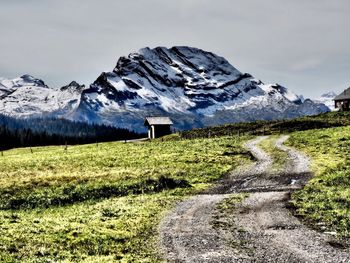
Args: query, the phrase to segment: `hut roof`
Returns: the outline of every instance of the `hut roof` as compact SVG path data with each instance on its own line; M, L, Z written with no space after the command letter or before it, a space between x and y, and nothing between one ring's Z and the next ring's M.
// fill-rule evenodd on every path
M169 117L146 117L145 121L145 125L172 125L173 123Z
M339 100L350 99L350 87L343 92L334 98L334 100Z

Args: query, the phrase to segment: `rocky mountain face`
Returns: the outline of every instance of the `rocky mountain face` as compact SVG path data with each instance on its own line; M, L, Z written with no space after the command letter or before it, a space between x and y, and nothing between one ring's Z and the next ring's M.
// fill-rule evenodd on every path
M325 105L304 99L278 84L265 84L247 73L242 73L232 66L227 60L212 53L195 48L185 47L174 47L169 49L162 47L153 49L145 48L126 57L121 57L112 71L103 73L87 88L75 82L59 89L50 89L42 81L26 75L14 80L0 80L0 113L21 117L47 114L53 116L61 116L69 119L90 122L102 123L140 131L144 130L143 121L146 116L167 116L171 117L177 129L185 129L234 122L262 119L269 120L273 119L290 118L321 113L329 110Z

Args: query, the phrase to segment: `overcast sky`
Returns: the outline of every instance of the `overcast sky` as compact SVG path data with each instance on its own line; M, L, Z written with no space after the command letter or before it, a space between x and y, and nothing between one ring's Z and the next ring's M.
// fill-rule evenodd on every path
M13 78L27 73L42 79L50 86L63 86L74 80L87 85L94 81L102 71L112 70L120 56L126 55L143 47L186 45L201 48L225 57L232 65L243 72L247 72L267 83L277 82L306 97L316 97L324 92L333 90L339 92L350 86L350 0L182 0L0 0L0 77Z

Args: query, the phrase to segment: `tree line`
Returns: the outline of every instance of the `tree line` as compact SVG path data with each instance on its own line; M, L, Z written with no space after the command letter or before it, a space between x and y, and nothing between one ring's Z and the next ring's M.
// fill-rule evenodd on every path
M90 124L81 122L77 122L64 119L54 118L34 118L18 119L0 114L0 150L3 150L20 147L44 146L48 145L81 144L134 139L144 137L144 134L140 134L130 130L104 125Z

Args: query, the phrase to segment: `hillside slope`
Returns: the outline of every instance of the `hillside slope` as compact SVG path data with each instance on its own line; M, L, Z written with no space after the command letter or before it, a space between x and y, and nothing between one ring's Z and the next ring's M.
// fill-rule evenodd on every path
M21 148L3 152L0 161L0 254L0 262L72 261L101 262L160 262L157 246L158 224L167 211L182 199L201 191L239 165L250 163L252 156L243 147L244 143L253 137L233 136L201 139L181 140L175 134L170 137L176 141L156 140L151 142L130 144L120 143L103 143L70 147L66 150L62 147ZM323 231L335 231L344 238L349 236L349 158L349 127L315 130L293 133L289 143L311 155L314 160L313 166L316 176L305 189L297 193L294 198L298 213ZM219 216L215 218L217 226L221 226L227 230L230 225ZM222 208L230 209L228 214L231 218L237 202L233 203L222 204ZM253 244L246 242L247 232L239 228L235 228L243 237L241 246ZM331 126L337 117L333 112L324 121L329 121ZM296 228L285 228L281 225L280 231L292 231ZM334 247L344 254L350 249ZM344 246L332 239L330 245ZM328 253L325 249L314 253ZM289 186L291 181L281 180ZM257 211L264 212L259 205ZM238 243L231 242L236 248ZM237 184L242 185L238 177ZM254 180L243 181L253 183ZM280 207L286 210L286 205ZM264 187L266 182L262 181Z

